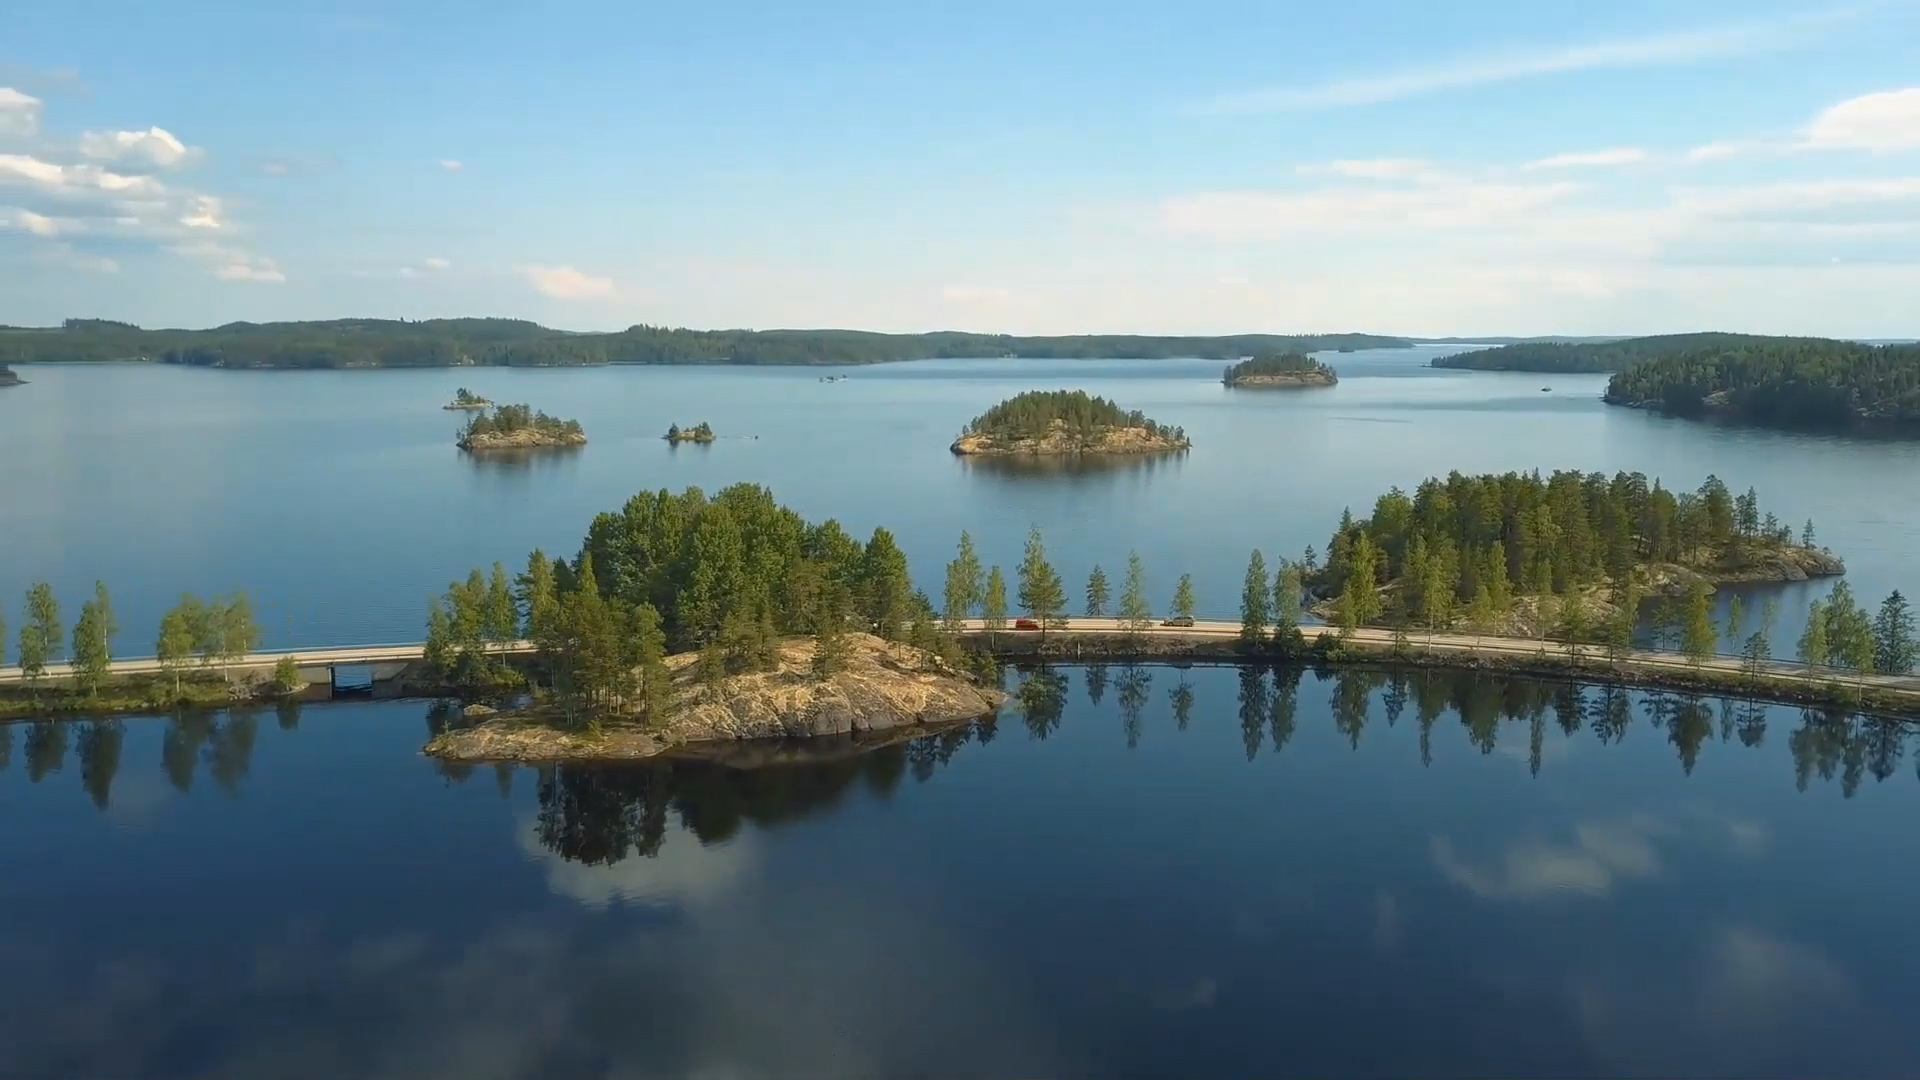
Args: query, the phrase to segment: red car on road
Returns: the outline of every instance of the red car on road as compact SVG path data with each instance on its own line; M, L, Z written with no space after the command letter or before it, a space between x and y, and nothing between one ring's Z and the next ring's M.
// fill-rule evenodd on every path
M1041 628L1036 620L1029 618L1017 618L1013 625L1014 629L1020 631L1037 631Z

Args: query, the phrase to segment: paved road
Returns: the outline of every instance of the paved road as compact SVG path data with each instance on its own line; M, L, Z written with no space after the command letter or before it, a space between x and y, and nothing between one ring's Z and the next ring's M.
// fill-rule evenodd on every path
M1561 643L1539 639L1447 633L1428 634L1412 629L1407 634L1414 650L1529 656L1545 653L1564 658L1565 646ZM1232 620L1197 620L1192 628L1154 625L1140 632L1148 637L1217 639L1238 637L1242 624ZM1828 672L1826 676L1877 688L1920 693L1920 677ZM1633 649L1622 656L1623 661L1641 667L1693 670L1695 662L1679 653ZM1086 635L1124 633L1126 628L1120 619L1076 617L1065 620L1065 627L1048 629L1047 634ZM1358 628L1352 637L1357 644L1384 648L1391 647L1394 635L1390 629ZM1704 670L1736 674L1745 671L1739 657L1717 656L1697 665ZM1765 674L1788 678L1806 678L1807 668L1794 664L1770 662L1761 667ZM1596 661L1603 659L1601 646L1583 646L1584 655ZM962 628L968 632L985 632L984 620L971 619ZM1023 637L1038 637L1040 632L1005 630L1001 633ZM1329 628L1303 625L1302 630L1310 636Z
M302 667L337 666L411 661L421 658L424 653L424 643L401 643L316 649L263 651L253 653L230 663L212 665L230 670L273 666L284 656L294 656ZM113 675L151 674L165 670L156 658L141 657L115 660L112 665ZM536 651L531 641L517 641L493 650L513 654L523 654ZM71 663L48 664L44 678L63 678L72 675ZM0 683L20 681L23 675L17 666L0 667Z
M294 656L303 667L381 663L416 660L424 654L424 642L256 652L224 666L229 669L271 667L283 656ZM1565 655L1563 644L1537 639L1410 631L1409 639L1416 650L1527 656L1541 654ZM1167 627L1157 623L1140 632L1148 637L1178 639L1235 639L1242 628L1237 620L1197 619L1193 627ZM1125 633L1125 624L1117 618L1072 617L1046 632L1049 636L1086 636ZM1678 653L1632 649L1623 659L1638 667L1684 670L1695 668L1693 661ZM1853 675L1834 671L1827 676L1883 689L1920 693L1920 676ZM163 670L156 658L146 657L115 660L112 672L117 675L150 674ZM1353 633L1356 644L1382 648L1391 647L1393 633L1383 628L1360 628ZM1743 670L1740 658L1720 656L1701 662L1699 668L1736 675ZM1767 674L1789 678L1805 678L1805 667L1772 661L1762 668ZM71 674L70 663L48 664L46 678L64 678ZM507 644L502 651L513 655L536 651L529 640ZM962 624L963 633L986 633L984 619L968 619ZM21 681L18 667L0 667L0 683ZM1036 638L1040 632L1013 630L1011 618L1004 635ZM1587 646L1586 653L1597 660L1602 653L1598 646ZM1301 629L1310 635L1324 628L1306 625Z

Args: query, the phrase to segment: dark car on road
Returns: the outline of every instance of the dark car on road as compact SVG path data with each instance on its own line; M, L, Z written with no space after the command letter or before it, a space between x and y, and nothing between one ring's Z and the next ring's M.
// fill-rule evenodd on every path
M1184 616L1178 616L1163 620L1161 624L1164 627L1175 627L1190 628L1195 625L1195 621L1192 617Z

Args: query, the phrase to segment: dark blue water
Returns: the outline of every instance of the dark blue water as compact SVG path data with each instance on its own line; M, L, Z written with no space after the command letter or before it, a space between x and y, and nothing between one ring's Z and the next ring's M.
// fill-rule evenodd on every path
M1414 680L1159 666L1012 676L1027 712L861 756L747 773L703 762L608 768L447 770L415 754L432 721L422 702L342 704L175 721L7 726L0 798L0 1076L33 1077L663 1076L1912 1076L1920 1066L1920 887L1912 822L1920 795L1903 728L1745 704L1467 677Z
M1333 355L1344 376L1337 388L1293 393L1226 392L1212 361L951 361L843 369L847 382L820 383L818 370L619 367L585 370L234 372L150 366L36 366L23 370L31 385L0 392L1 603L16 626L21 594L35 579L53 582L72 615L96 578L111 587L122 619L121 655L151 654L159 615L183 591L252 593L271 647L420 639L427 597L475 564L520 562L531 546L572 554L592 517L642 489L757 481L812 518L837 517L857 534L889 526L931 592L962 528L971 530L987 559L1013 567L1029 524L1042 526L1062 574L1077 583L1096 561L1113 571L1137 547L1157 606L1167 604L1179 574L1193 573L1203 611L1233 614L1249 549L1291 554L1325 542L1345 505L1365 513L1378 493L1452 470L1639 470L1691 489L1711 471L1739 491L1752 484L1785 522L1815 518L1822 540L1848 559L1856 592L1871 604L1893 588L1920 589L1909 555L1920 538L1920 476L1913 446L1717 428L1602 405L1603 377L1437 371L1423 366L1443 349L1413 349ZM1081 386L1191 432L1196 447L1181 459L1077 473L1013 471L956 460L946 447L968 418L1021 389ZM460 415L439 409L457 386L582 420L592 440L581 452L505 461L466 458L451 443ZM1804 603L1826 584L1785 590L1776 642L1790 648ZM711 422L720 442L672 449L659 438L670 423Z

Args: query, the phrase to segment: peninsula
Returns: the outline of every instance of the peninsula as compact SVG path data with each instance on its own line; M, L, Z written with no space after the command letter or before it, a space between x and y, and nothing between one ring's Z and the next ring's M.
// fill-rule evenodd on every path
M1266 353L1226 367L1222 382L1229 388L1299 388L1333 386L1339 381L1334 369L1302 353Z
M665 440L672 444L687 442L705 444L715 442L716 436L708 423L703 420L693 427L683 428L676 424L671 425L664 436Z
M453 410L476 411L488 409L494 404L491 400L474 394L464 387L458 388L452 401L442 407L446 410Z
M1703 332L1594 341L1528 341L1452 354L1431 360L1431 368L1489 371L1517 371L1561 374L1617 372L1639 363L1708 350L1738 348L1771 342L1802 340L1719 332Z
M1174 453L1188 449L1192 444L1181 428L1160 425L1137 411L1125 411L1110 400L1077 390L1029 391L1003 401L973 419L949 449L960 456L1131 455Z
M1 327L9 359L24 362L132 361L249 369L504 366L587 366L609 364L852 365L926 359L1031 358L1035 359L1196 357L1226 359L1277 351L1322 351L1343 348L1412 348L1407 338L1353 333L1302 335L1247 334L1216 336L1081 335L1041 337L949 332L893 334L851 330L704 330L638 325L613 333L567 331L502 317L416 320L347 319L280 323L232 323L204 330L148 329L129 323L97 319L69 319L59 327Z
M1770 338L1732 346L1700 350L1642 362L1612 376L1603 397L1607 403L1695 419L1721 419L1771 428L1920 438L1920 345L1876 345L1816 339Z
M557 419L523 404L497 406L491 412L473 416L460 432L456 445L467 451L509 450L575 447L586 444L587 438L577 421Z

